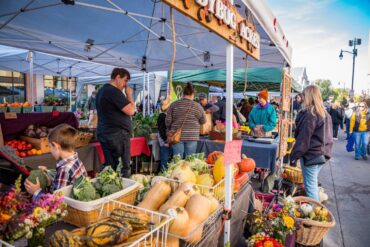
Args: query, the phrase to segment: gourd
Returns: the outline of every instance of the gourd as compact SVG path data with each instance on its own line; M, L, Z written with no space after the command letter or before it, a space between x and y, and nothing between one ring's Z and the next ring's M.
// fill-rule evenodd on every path
M195 223L195 224L199 224L201 223L208 218L210 210L210 202L207 197L200 195L195 195L191 197L187 203L185 208L189 215L189 219Z
M250 172L254 170L256 166L256 165L255 161L251 158L248 158L246 155L242 154L242 158L240 164L239 163L240 171L243 172Z
M66 230L58 230L50 237L49 242L49 246L52 247L60 247L58 246L67 247L76 247L80 246L80 244L78 238L79 237L74 237L71 233Z
M169 247L178 247L180 246L179 239L175 237L169 236L167 237L166 246Z
M189 190L184 191L182 190L176 190L176 191L167 201L167 202L160 207L159 212L164 213L169 209L171 208L184 207L186 204L189 198Z
M177 190L186 191L187 191L189 198L193 196L193 195L200 194L200 190L198 186L193 183L189 182L184 182L182 183L181 183Z
M213 175L216 184L218 183L224 178L225 174L225 168L223 163L224 161L224 157L222 156L220 156L216 161L214 165L213 171Z
M170 178L179 181L180 183L183 182L189 182L196 183L196 176L189 165L185 162L180 165L177 166L172 172Z
M169 232L172 234L182 237L186 236L189 220L189 216L186 210L182 207L177 207L179 208L174 208L168 209L166 213L174 218L174 220L170 223Z
M130 224L134 230L139 229L147 228L151 223L150 221L150 217L144 212L133 208L121 207L123 208L117 208L112 211L110 217L113 220L122 222L123 221L124 221Z
M190 233L190 236L185 239L188 243L192 244L196 244L197 243L201 240L203 233L203 226L199 226L199 224L197 224L193 221L189 221L188 228L188 236Z
M158 210L166 201L170 195L171 191L171 188L169 184L164 181L157 181L151 189L150 189L142 202L138 204L138 207L154 211L158 211Z
M219 208L219 203L217 199L215 197L211 195L208 195L206 196L210 202L210 210L209 215L210 215L214 212Z
M207 163L212 165L215 164L216 160L221 156L223 156L223 153L220 151L214 151L210 153L207 158L207 162L206 160Z
M121 246L129 246L139 239L150 232L149 231L148 229L140 229L142 230L132 232L132 233L128 239L127 239L123 245L118 245ZM149 246L151 246L148 243L146 244ZM141 244L140 244L140 246L145 246ZM151 243L149 242L147 238L147 242Z
M84 227L80 227L82 228L77 228L71 231L70 233L75 236L79 236L79 237L87 235L86 234L86 228Z
M107 246L120 244L128 239L132 232L132 227L128 223L108 220L109 221L99 222L87 227L87 245L91 247Z

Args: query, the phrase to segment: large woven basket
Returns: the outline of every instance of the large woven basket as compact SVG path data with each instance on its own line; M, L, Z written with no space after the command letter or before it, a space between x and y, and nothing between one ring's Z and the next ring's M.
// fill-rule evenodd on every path
M332 213L328 210L327 222L322 222L316 221L309 219L304 219L298 218L296 219L300 225L299 229L296 232L296 243L307 246L314 246L319 244L331 228L335 227L335 219ZM299 196L293 198L295 202L299 203L304 202L308 202L314 205L314 206L318 206L323 207L327 209L326 207L317 201L311 198Z
M288 166L284 168L284 173L287 175L286 179L293 183L297 184L301 184L303 183L303 179L302 172L301 168Z

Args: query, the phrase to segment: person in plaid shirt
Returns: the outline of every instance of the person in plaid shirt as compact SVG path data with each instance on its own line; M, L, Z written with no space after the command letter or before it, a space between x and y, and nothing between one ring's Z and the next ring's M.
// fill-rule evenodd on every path
M79 160L78 155L75 151L75 141L78 134L77 130L67 124L61 124L51 130L48 136L49 145L51 153L57 161L56 168L56 172L51 172L46 169L46 167L40 166L39 169L45 172L48 179L49 191L42 191L38 178L37 179L35 184L26 179L25 183L25 187L28 192L33 195L33 199L36 200L41 197L41 195L47 192L52 192L66 186L70 185L81 176L87 176L86 170L82 162Z

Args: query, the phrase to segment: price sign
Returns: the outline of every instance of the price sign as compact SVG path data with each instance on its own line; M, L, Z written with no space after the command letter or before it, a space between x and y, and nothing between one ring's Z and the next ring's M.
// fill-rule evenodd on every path
M5 113L4 114L4 118L7 119L17 119L17 113L13 112L7 112Z
M232 140L234 141L226 142L224 150L224 165L232 165L230 164L241 162L241 156L242 140Z

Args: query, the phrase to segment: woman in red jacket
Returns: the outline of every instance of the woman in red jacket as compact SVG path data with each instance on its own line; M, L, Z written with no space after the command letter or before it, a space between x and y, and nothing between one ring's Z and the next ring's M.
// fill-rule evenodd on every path
M330 116L326 111L323 105L320 91L318 87L314 85L312 85L305 88L303 92L303 109L298 114L296 120L296 129L295 134L296 142L293 149L291 157L291 161L293 165L299 160L300 161L306 194L308 197L319 200L318 175L322 167L331 156L333 141L333 136L332 121Z

